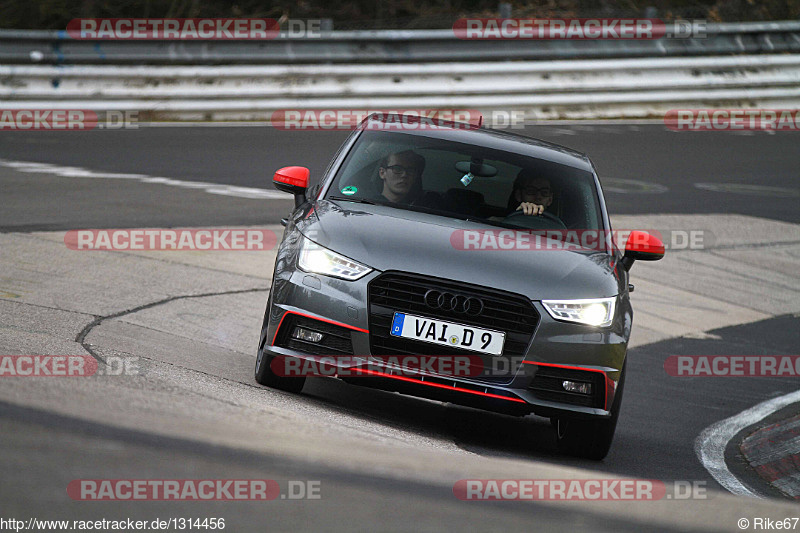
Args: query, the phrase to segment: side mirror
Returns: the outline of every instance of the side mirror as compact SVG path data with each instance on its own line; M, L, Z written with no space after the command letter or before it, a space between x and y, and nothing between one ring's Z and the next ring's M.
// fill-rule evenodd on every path
M297 166L283 167L274 173L273 182L276 189L295 195L295 207L299 206L306 200L305 195L308 185L310 172L308 168Z
M662 259L665 253L665 248L663 242L657 237L646 232L640 231L632 231L629 236L625 247L625 251L622 262L626 270L630 270L635 260L653 261Z

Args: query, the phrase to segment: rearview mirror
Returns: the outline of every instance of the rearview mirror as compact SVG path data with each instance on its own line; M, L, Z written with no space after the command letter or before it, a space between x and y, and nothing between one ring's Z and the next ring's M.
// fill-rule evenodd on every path
M299 166L292 166L282 168L275 172L273 179L273 183L276 189L295 195L295 206L298 207L306 200L305 195L308 185L310 172L308 168Z
M644 231L632 231L629 236L625 246L625 251L622 262L626 269L629 270L635 260L653 261L662 259L665 253L665 248L663 243L659 238Z
M456 170L462 173L470 173L475 176L484 177L493 177L498 173L498 169L491 165L483 163L483 160L473 157L471 161L458 161L455 165Z

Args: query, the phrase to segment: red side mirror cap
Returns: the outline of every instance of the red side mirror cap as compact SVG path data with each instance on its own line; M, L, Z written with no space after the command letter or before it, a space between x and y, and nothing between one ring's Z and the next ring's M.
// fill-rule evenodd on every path
M280 190L297 194L294 190L286 190L289 188L297 188L305 190L308 186L310 172L308 168L299 166L291 166L282 168L275 172L273 180L274 185Z
M663 242L656 236L643 231L632 231L629 236L625 248L625 257L631 260L660 260L665 255L665 248Z

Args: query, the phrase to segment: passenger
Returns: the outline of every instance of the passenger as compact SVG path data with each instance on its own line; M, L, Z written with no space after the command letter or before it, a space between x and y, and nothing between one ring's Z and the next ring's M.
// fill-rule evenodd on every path
M410 204L419 197L422 191L421 182L421 175L425 166L425 158L410 150L393 153L384 158L381 162L378 174L379 174L381 191L379 199L395 203Z

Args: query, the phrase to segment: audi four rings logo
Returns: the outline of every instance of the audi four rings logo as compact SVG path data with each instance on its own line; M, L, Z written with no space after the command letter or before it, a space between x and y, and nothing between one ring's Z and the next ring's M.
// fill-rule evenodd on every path
M463 296L431 289L426 292L425 297L425 301L426 305L432 308L475 316L479 315L483 310L484 306L483 302L479 298Z

